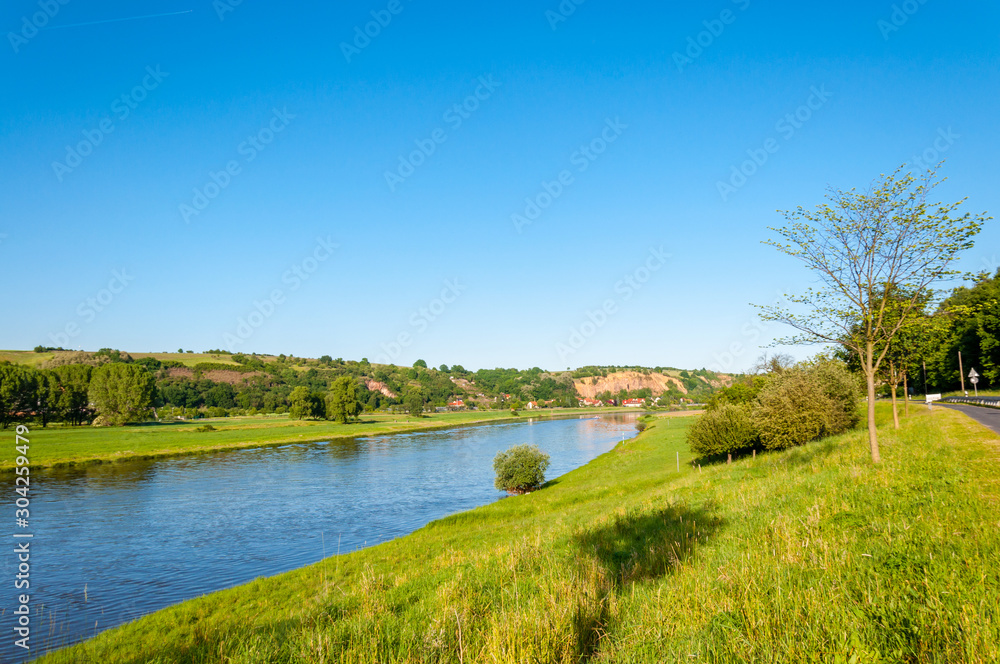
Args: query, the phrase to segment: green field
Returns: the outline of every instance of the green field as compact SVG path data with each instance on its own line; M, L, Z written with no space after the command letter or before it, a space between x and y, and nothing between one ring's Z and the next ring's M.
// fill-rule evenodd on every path
M136 360L148 357L152 357L161 361L172 360L180 362L186 366L192 367L200 363L230 364L234 366L239 365L231 359L230 354L172 353L129 353ZM51 351L39 353L31 351L9 350L0 350L0 362L7 361L37 368L42 363L52 359L58 355L67 355L76 351ZM260 356L263 361L272 361L276 358L271 356Z
M697 469L690 467L684 433L690 418L660 419L649 431L532 494L511 498L431 523L410 536L170 607L39 661L48 663L177 662L199 663L302 662L922 662L1000 662L1000 438L955 411L915 407L899 433L881 426L883 464L873 468L861 431L790 450ZM879 403L879 417L885 422L889 408Z
M344 424L322 420L293 420L285 415L204 419L168 424L151 423L122 427L76 427L53 425L43 428L39 425L30 425L30 459L32 467L46 467L155 458L176 455L326 440L492 422L507 419L525 420L529 418L570 416L629 411L634 409L545 409L541 411L524 411L515 419L508 411L482 411L437 413L418 418L405 415L365 414L359 422ZM0 473L13 471L16 453L9 445L0 461ZM217 431L200 432L196 429L208 423ZM13 428L8 431L13 438Z

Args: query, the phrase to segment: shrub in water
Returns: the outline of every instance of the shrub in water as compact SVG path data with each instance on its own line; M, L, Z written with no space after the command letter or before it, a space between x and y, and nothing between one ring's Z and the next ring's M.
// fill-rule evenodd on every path
M752 418L749 406L724 403L704 413L691 427L688 432L688 442L692 451L701 456L712 456L731 453L751 448L758 438L756 427Z
M522 444L498 453L494 459L493 466L496 474L495 483L496 488L512 494L522 494L537 489L545 482L544 473L549 465L549 456L541 451L538 447Z

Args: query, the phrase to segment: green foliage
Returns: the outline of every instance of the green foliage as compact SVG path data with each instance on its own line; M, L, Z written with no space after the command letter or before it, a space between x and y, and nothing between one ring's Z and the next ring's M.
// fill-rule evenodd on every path
M343 376L334 381L326 398L326 416L339 422L344 423L359 416L362 410L362 405L359 400L356 382L351 377Z
M88 392L89 400L95 405L100 423L115 426L121 426L146 419L155 394L155 379L144 367L120 362L111 362L93 370Z
M688 443L692 451L702 457L707 457L733 453L752 448L758 440L758 432L748 404L721 403L701 415L688 431Z
M494 459L493 465L496 475L494 484L497 489L513 494L523 494L539 488L545 481L544 474L550 464L550 457L536 446L523 444L514 446L505 451L498 453Z
M412 364L413 368L422 368L426 369L427 367L427 363L423 359L419 359Z
M289 415L294 419L304 419L308 418L317 419L325 418L325 402L322 394L311 391L307 386L300 386L293 389L289 397L289 405L290 403Z
M422 391L418 388L414 388L409 391L405 397L404 404L407 411L411 416L420 417L424 410L424 397Z
M92 375L94 368L88 365L72 364L57 367L49 371L57 378L60 388L60 392L55 408L61 418L75 425L90 423L95 413L90 407L88 393Z
M964 310L964 315L950 316L948 329L943 342L926 354L928 379L934 391L949 391L959 389L961 383L958 364L958 353L962 352L965 375L973 367L983 376L979 388L1000 386L1000 270L991 278L981 278L971 288L959 287L940 305L939 314L961 306ZM919 372L914 372L918 377L923 378Z
M38 385L38 376L35 370L6 362L2 362L0 366L0 427L7 428L15 419L25 418L35 410Z
M762 318L788 324L801 333L790 342L839 344L857 354L865 378L868 401L869 445L873 463L880 462L874 407L876 377L893 339L912 316L916 315L936 284L960 274L954 267L961 253L974 245L974 239L988 218L985 214L958 213L964 199L954 203L931 203L928 198L942 181L933 169L916 176L904 171L905 165L891 174L881 176L865 190L830 190L827 203L809 211L801 207L785 213L788 225L773 229L781 238L766 242L781 252L804 262L819 285L789 299L795 310L780 306L762 306ZM786 441L805 435L809 427L804 426Z
M195 431L201 433L211 432L218 431L215 427L210 424L206 424L196 428Z
M829 361L818 363L810 367L799 367L774 375L760 393L751 413L763 446L768 449L784 449L803 444L823 436L841 433L855 426L858 420L858 383L840 363Z
M710 398L707 405L707 410L713 410L724 404L740 405L742 404L753 404L760 392L766 384L768 379L767 375L755 375L741 378L729 386L715 391Z

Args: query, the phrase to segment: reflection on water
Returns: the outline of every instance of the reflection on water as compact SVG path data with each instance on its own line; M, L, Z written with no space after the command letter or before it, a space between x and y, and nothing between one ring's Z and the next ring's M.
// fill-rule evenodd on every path
M493 501L502 495L493 488L492 460L496 453L517 443L535 444L552 456L548 477L552 479L589 461L633 433L634 414L496 424L237 451L164 460L100 465L33 472L31 517L34 536L31 546L32 657L44 654L46 646L57 647L185 599L312 563L339 550L343 553L404 535L435 519ZM10 634L17 591L6 583L3 631ZM0 661L20 661L25 655L9 638L0 640ZM14 555L1 558L6 579L13 579L17 567ZM13 476L0 481L6 496L13 494Z

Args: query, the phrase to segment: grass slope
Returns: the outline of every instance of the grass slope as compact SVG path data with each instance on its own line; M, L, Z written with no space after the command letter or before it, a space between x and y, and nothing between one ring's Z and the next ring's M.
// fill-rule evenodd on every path
M81 464L122 461L266 446L431 429L504 420L518 421L530 418L588 415L611 411L607 409L547 409L513 418L508 411L482 411L439 413L420 418L413 418L403 415L366 414L361 421L347 424L318 420L292 420L285 416L217 418L166 424L147 424L123 427L76 427L53 425L45 428L33 424L29 435L31 466L36 467L54 467ZM11 446L0 460L0 473L13 472L17 453ZM199 432L195 429L210 423L217 431Z
M882 427L883 465L871 466L862 433L852 433L794 450L691 471L684 436L689 418L662 420L644 434L535 493L508 499L432 523L408 537L177 605L48 656L41 662L188 662L192 663L313 662L990 662L1000 661L1000 516L1000 438L960 414L941 409L915 409L899 433Z

